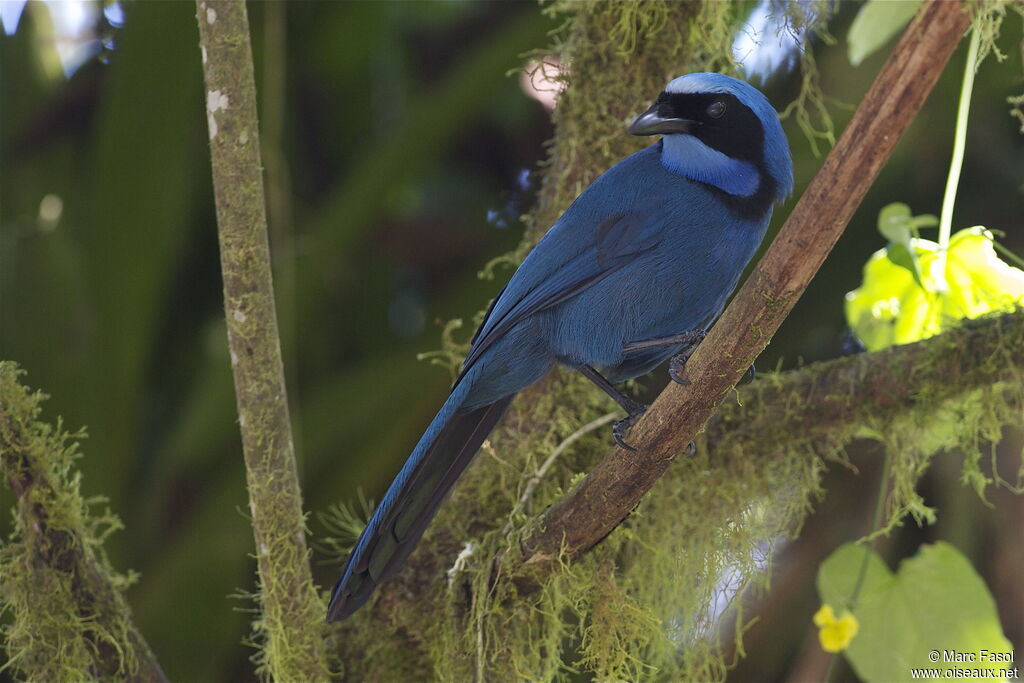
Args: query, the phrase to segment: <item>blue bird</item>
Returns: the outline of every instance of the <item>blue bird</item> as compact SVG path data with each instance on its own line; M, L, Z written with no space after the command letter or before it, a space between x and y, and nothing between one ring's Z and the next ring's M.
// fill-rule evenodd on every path
M714 73L693 73L672 80L651 107L630 125L630 135L663 135L660 141L620 161L601 176L577 198L528 255L489 309L451 392L383 498L351 552L328 609L328 621L343 620L364 604L378 584L396 576L456 481L518 392L539 380L558 362L583 373L624 408L629 416L613 427L614 440L626 448L622 435L647 407L620 394L613 384L644 375L669 358L672 377L677 379L688 349L701 340L722 309L765 234L775 202L782 202L793 190L792 166L787 141L774 110L760 91L734 78Z

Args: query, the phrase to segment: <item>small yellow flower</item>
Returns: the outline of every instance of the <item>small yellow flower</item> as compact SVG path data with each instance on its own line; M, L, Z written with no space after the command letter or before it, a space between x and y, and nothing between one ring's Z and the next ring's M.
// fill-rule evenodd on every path
M859 630L859 622L853 614L844 611L841 617L837 619L831 606L825 603L813 617L814 624L819 627L819 641L824 651L836 653L846 649Z

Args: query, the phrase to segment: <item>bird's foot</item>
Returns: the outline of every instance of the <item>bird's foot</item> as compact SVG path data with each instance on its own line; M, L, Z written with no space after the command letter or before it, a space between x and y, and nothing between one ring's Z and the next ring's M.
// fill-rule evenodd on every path
M669 376L675 382L684 386L689 386L691 381L682 376L686 363L692 353L688 350L671 358L669 364Z
M614 423L612 427L612 435L617 445L626 450L635 452L637 449L625 442L624 437L630 428L647 409L647 406L634 401L634 410L630 410L627 417Z
M693 352L689 349L675 356L670 359L669 370L670 378L677 383L688 387L692 382L682 376L686 363ZM752 364L743 374L737 384L737 386L743 386L752 382L756 377L756 367Z

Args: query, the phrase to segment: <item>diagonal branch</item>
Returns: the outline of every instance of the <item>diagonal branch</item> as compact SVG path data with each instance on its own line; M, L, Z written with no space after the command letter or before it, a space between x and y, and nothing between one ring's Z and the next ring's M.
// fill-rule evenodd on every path
M591 548L617 526L709 420L733 386L768 343L826 257L901 136L922 105L969 25L969 15L961 2L926 2L902 37L836 145L766 253L728 309L690 359L685 373L692 384L686 388L672 384L662 393L632 431L637 454L616 448L607 454L592 471L538 520L534 533L523 542L524 561L537 568L548 564L563 552L572 557Z

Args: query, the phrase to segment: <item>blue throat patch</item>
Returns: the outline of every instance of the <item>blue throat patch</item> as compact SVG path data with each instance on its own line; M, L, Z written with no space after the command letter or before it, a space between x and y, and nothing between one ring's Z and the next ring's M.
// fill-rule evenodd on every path
M711 185L731 195L748 197L756 193L760 183L760 173L752 163L735 159L709 147L692 135L680 134L663 135L662 164L670 170L693 180Z

